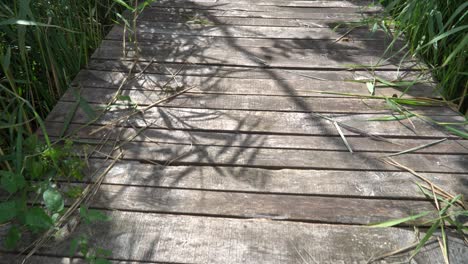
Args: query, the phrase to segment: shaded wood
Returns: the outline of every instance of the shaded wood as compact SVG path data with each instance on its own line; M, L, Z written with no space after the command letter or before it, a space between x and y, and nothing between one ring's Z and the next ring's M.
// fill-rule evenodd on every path
M251 133L258 132L313 135L338 135L333 123L308 113L259 111L222 110L158 107L147 110L143 116L133 116L129 122L138 127L198 130L205 130L247 132ZM417 130L414 130L408 120L384 122L380 121L369 122L369 118L388 116L380 114L333 115L327 114L325 116L375 135L407 137L442 137L455 138L443 128L434 126L417 118L412 121ZM100 125L108 124L134 111L133 108L114 106L94 123ZM63 122L66 114L74 103L59 102L46 119L55 122ZM427 116L434 120L442 122L464 122L464 118L460 116ZM81 124L88 123L88 118L79 108L72 123ZM345 135L355 135L355 133L345 130ZM92 105L98 108L100 105Z
M141 61L149 61L154 60L159 62L174 63L214 64L216 65L220 64L234 66L279 67L298 68L296 67L305 68L347 69L351 67L363 68L367 68L375 66L381 69L420 69L424 67L422 64L418 64L416 60L410 59L401 60L400 55L386 60L389 56L382 57L382 52L347 50L323 50L301 49L295 50L291 49L287 51L282 48L239 48L235 47L223 48L212 47L195 44L191 47L187 47L183 49L179 49L172 47L166 49L156 48L151 45L139 45L138 54L128 45L124 55L122 41L111 41L107 40L102 42L100 47L94 53L91 58L105 60L132 60L137 59Z
M232 9L228 10L216 9L203 9L203 7L198 8L170 7L160 7L147 9L143 11L155 15L159 13L164 13L168 15L178 15L195 16L204 15L213 19L220 16L227 17L261 18L268 18L309 19L312 17L315 19L338 19L357 18L378 13L373 10L366 11L361 8L304 8L286 7L264 6L257 6L256 8L267 10L269 9L269 11L261 11L241 9Z
M268 221L257 219L248 220L169 215L149 214L133 212L116 212L109 212L110 222L96 222L89 232L84 226L77 231L89 234L90 242L97 247L112 248L113 258L150 261L185 263L266 263L271 264L302 263L303 259L320 263L331 263L350 262L363 263L375 255L399 249L413 243L415 239L414 231L398 228L372 229L367 227ZM422 263L441 263L441 256L438 244L431 244L426 248L413 260ZM449 251L453 263L462 263L468 254L466 248L460 240L451 237ZM67 243L63 243L45 253L67 255L68 249ZM406 256L391 260L402 261Z
M293 112L309 112L311 111L323 113L384 113L391 114L393 111L389 105L382 99L362 99L348 98L346 101L341 98L292 97L277 96L245 95L208 94L187 92L165 103L165 106L172 107L210 109L221 109L282 111ZM120 99L115 104L137 104L141 106L147 106L170 95L169 93L161 91L150 91L124 90L120 92ZM85 88L80 90L80 94L82 98L91 103L104 104L108 103L116 95L116 90L99 88ZM444 106L424 107L416 107L408 106L407 109L412 112L427 115L458 115L458 113ZM77 101L74 94L70 88L61 99L61 101L70 102Z
M203 65L189 64L167 63L153 61L152 63L148 62L136 62L134 68L134 72L140 72L145 69L144 73L167 75L178 72L177 76L195 76L215 78L225 77L224 78L275 80L301 80L318 81L313 77L320 78L318 83L324 83L321 79L329 81L373 80L374 77L378 77L388 81L418 81L431 86L433 90L436 86L429 73L418 71L378 70L371 71L356 69L336 70L332 71L316 69L315 70L299 69L289 69L289 70L270 68L246 67L238 67L223 65ZM134 62L125 61L105 60L91 59L87 68L90 70L103 71L101 74L106 75L105 71L125 72L127 74ZM346 84L353 85L352 81ZM416 85L416 90L421 88ZM409 89L410 92L415 89Z
M177 72L178 68L162 65L158 65L146 71L162 73L160 74L144 74L137 78L129 81L121 88L125 90L144 90L158 92L162 92L162 86L165 90L184 89L184 87L195 87L190 91L208 94L268 95L327 97L351 97L338 94L325 94L320 92L329 92L368 95L369 93L365 83L349 82L335 79L342 78L358 79L371 78L363 73L358 73L354 76L348 72L315 72L311 71L307 72L300 71L286 72L271 72L270 76L290 79L248 79L249 73L248 69L241 69L229 71L219 70L218 74L212 73L216 76L225 76L229 78L208 77L212 71L208 68L206 75L203 71L191 70L189 64L183 73L188 75L177 75L174 79L168 72ZM90 70L82 70L75 79L73 85L81 87L98 88L117 88L128 73ZM415 84L404 94L406 87L394 87L376 86L375 91L376 95L381 95L390 97L394 95L406 97L433 97L434 87L432 83ZM101 69L107 65L123 70L127 62L122 62L119 66L115 60L114 63L92 64L97 68ZM255 74L251 69L251 77L267 77L269 72ZM330 78L332 81L324 81L313 79L312 78ZM338 77L339 73L343 76Z
M179 14L169 15L165 13L150 13L144 12L139 17L139 21L163 22L184 23L188 24L211 25L226 25L249 26L269 26L292 27L315 28L346 27L346 23L357 23L361 21L363 17L347 18L338 18L326 20L324 19L301 19L279 18L281 19L273 18L251 18L247 19L243 17L225 17L219 16L215 18L210 18L203 14L195 16Z
M288 39L296 39L294 38L317 40L329 40L334 41L346 33L350 39L369 40L391 39L393 38L382 31L371 32L369 29L361 27L351 30L344 28L338 28L334 30L331 28L306 28L288 27L246 26L220 25L216 26L185 24L158 22L140 21L137 26L136 31L138 35L138 39L147 41L153 39L161 40L162 39L168 39L175 40L181 36L219 37L238 38L279 39L285 38ZM123 27L115 25L106 37L106 39L114 39L123 37Z
M256 48L264 48L264 50L270 50L266 48L271 48L287 52L291 50L297 53L318 52L318 50L339 50L360 51L364 54L377 55L382 55L392 40L390 39L373 39L367 40L353 39L348 37L338 41L331 40L315 39L285 38L286 39L272 38L241 38L211 37L187 36L181 36L177 39L161 38L156 38L153 40L139 40L139 46L150 46L154 49L162 51L172 49L178 51L182 51L197 48L210 48L215 47L225 49L235 49L248 51L247 47ZM203 26L197 25L186 25L178 23L163 23L166 25L173 25L174 28L185 28L188 30L192 27L204 28ZM387 55L402 48L403 42L397 41L389 50ZM122 41L122 37L116 37L109 35L106 40ZM131 41L126 47L132 47ZM310 49L315 51L306 51Z
M234 2L226 0L201 1L169 0L164 0L162 1L158 1L152 4L153 7L186 7L184 8L210 7L228 9L234 9L238 4L242 7L255 9L264 6L287 7L300 7L317 8L321 7L334 8L340 8L337 10L342 10L341 8L352 8L367 7L373 2L368 0L352 1L280 1L276 0L262 1L239 0Z
M246 218L262 218L282 220L293 220L297 221L355 224L367 224L402 218L425 211L435 210L430 201L390 200L346 198L311 196L226 192L199 190L189 190L108 185L102 185L90 206L112 210L127 210L157 213L173 213L195 215L204 215ZM420 224L436 216L432 214L430 218L421 219L414 222Z
M126 160L117 163L109 172L103 182L109 184L134 185L153 187L158 187L234 191L269 193L283 193L308 195L376 197L397 198L426 198L414 182L416 178L412 175L406 172L347 171L321 170L300 170L290 169L274 170L258 168L234 167L190 166L163 166ZM424 176L450 193L468 195L468 191L466 179L467 174L455 174L423 173ZM90 171L102 171L108 163L98 159L89 159Z
M175 144L144 142L129 142L120 147L124 154L124 159L148 161L163 165L195 165L230 166L241 166L280 169L285 168L353 170L394 171L400 171L396 167L380 162L377 158L382 157L382 153L364 152L356 153L316 150L276 149L253 148L222 146L183 145ZM416 171L427 172L454 173L466 173L468 169L468 153L456 155L430 154L410 154L394 157L395 160ZM108 144L101 149L101 153L111 153L114 144ZM93 157L105 157L98 153ZM93 150L85 148L85 153Z
M74 132L73 138L82 139L99 140L102 138L108 138L114 140L126 140L131 138L136 142L149 142L183 144L192 145L230 146L239 147L256 147L278 149L276 148L348 151L343 143L341 138L337 137L304 136L290 135L285 136L279 135L257 134L231 133L192 131L157 129L146 129L139 131L132 128L127 128L117 127L110 130L103 130L96 133L91 133L100 127L93 125L82 128L80 125L71 124L66 133ZM349 136L347 140L355 152L372 152L393 153L428 144L435 141L432 139L405 139L395 138L389 139L393 144L387 142L368 139L368 138ZM449 153L453 154L468 153L468 140L447 140L438 144L415 151L414 153ZM59 137L63 126L63 123L46 122L47 132L50 137Z

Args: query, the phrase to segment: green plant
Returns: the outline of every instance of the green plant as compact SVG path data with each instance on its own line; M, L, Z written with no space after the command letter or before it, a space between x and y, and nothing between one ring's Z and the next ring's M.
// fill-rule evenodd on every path
M379 27L393 34L395 40L402 37L406 38L409 51L405 56L417 56L423 59L429 67L434 77L439 81L438 90L444 98L457 104L461 112L465 111L468 107L468 67L466 63L468 50L468 3L463 0L427 0L423 1L413 0L380 0L385 8L385 16L378 18L374 18L372 28Z
M12 170L0 170L0 181L1 191L6 194L0 201L0 224L9 222L11 226L5 241L7 248L14 248L23 233L29 231L35 234L44 231L53 227L54 223L64 211L64 192L60 189L58 180L80 180L83 176L82 171L84 163L72 149L72 144L69 140L62 146L48 146L38 140L37 136L32 135L16 146L14 155L3 156L3 161L11 164ZM23 135L18 135L19 139Z

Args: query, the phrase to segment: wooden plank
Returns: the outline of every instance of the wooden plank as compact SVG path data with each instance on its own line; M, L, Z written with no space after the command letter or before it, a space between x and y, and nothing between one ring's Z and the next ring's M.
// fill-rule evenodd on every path
M268 18L311 19L357 18L363 15L377 14L376 8L371 8L367 11L360 8L300 8L290 7L258 6L254 8L269 10L270 11L262 11L239 9L231 9L227 10L194 8L163 7L151 8L143 11L149 13L156 15L159 13L164 13L172 15L184 15L191 16L204 15L213 18L221 16L228 17L239 17L250 18L254 17L259 18Z
M165 49L156 49L150 45L139 45L139 52L137 53L128 45L124 55L122 41L111 41L107 40L102 42L101 46L94 52L92 58L104 60L123 60L156 61L170 63L191 63L204 65L208 64L236 66L263 67L280 67L295 68L299 67L305 69L311 68L330 69L347 69L351 67L362 68L376 67L380 69L400 69L404 70L411 69L420 69L425 67L414 59L410 59L402 61L398 56L387 60L388 57L382 57L382 53L373 51L368 52L348 50L308 50L302 49L286 51L284 48L271 48L267 50L260 48L220 48L195 45L188 49L184 50L179 50L171 48Z
M263 263L273 264L294 263L302 263L303 259L320 263L363 263L375 256L402 248L414 243L415 235L413 229L391 228L374 229L360 226L349 226L270 221L255 219L249 220L170 215L148 214L133 212L116 212L109 212L111 220L107 222L97 222L91 227L82 226L77 230L77 234L84 233L89 235L91 244L97 247L112 249L112 258L121 260L150 261L177 263L250 263L254 264ZM414 260L420 263L443 263L438 244L434 243L423 249L421 254L417 255ZM450 259L454 263L462 263L467 256L466 248L459 239L451 238L449 242ZM69 253L68 243L61 243L54 247L43 252L50 254L60 254L64 256ZM391 261L404 261L408 256L393 257Z
M152 46L154 49L161 50L173 49L182 51L195 48L193 47L208 48L215 47L225 49L234 49L232 48L243 49L248 47L255 48L273 48L287 50L291 49L297 53L304 49L321 50L348 50L365 52L363 54L383 54L392 40L390 39L373 39L369 40L351 39L349 36L338 41L323 40L317 39L277 39L259 38L255 37L251 38L237 38L235 39L223 37L180 36L177 40L162 38L156 38L153 40L139 40L139 45L144 46ZM163 23L168 27L167 25L172 24L174 28L185 28L183 27L203 28L203 26L197 25L187 25L176 23ZM389 50L387 54L401 49L405 43L401 41L397 41ZM121 37L113 37L113 35L108 35L107 40L122 41ZM131 46L132 42L126 44ZM309 51L302 51L303 54Z
M82 127L81 125L71 124L66 134L73 132L73 137L76 138L94 140L98 141L103 138L108 138L112 140L126 140L131 138L136 142L143 142L166 143L193 145L225 146L242 147L254 147L278 149L278 148L291 149L320 150L348 151L341 138L337 137L305 136L289 135L285 136L281 135L231 133L192 131L157 129L145 129L141 132L131 128L116 127L111 130L103 130L96 133L91 133L99 128L99 126L93 125ZM349 136L347 140L354 152L370 152L393 153L399 152L420 146L426 145L435 141L434 139L405 139L395 138L389 139L393 144L387 142L372 140L368 138ZM428 153L435 154L440 153L453 154L468 153L468 140L448 140L438 144L415 151L412 153ZM46 125L49 136L58 138L62 129L63 123L47 122Z
M327 81L339 81L343 82L355 80L373 80L375 76L388 81L396 81L400 80L409 81L417 81L425 83L434 89L435 85L431 76L426 73L419 71L409 71L387 70L382 71L378 69L372 72L357 69L337 70L334 71L297 69L286 70L282 69L268 68L236 67L231 66L213 65L179 64L156 62L151 63L147 62L136 62L134 67L133 72L140 73L144 68L144 73L150 73L164 75L171 75L178 72L177 76L197 76L215 78L226 78L249 79L287 80L305 80L314 81L317 83L324 83L324 81L316 82L321 79ZM103 60L91 59L87 69L94 71L104 71L100 74L105 75L107 71L123 72L128 73L134 62L125 61ZM351 81L347 85L354 85Z
M393 114L391 108L383 99L366 99L350 98L346 100L339 98L294 97L254 95L237 95L215 94L192 93L188 92L169 101L164 105L170 107L207 109L246 110L299 112L308 112L312 111L320 113L380 113ZM150 105L159 100L166 98L170 93L159 91L121 90L119 95L121 99L115 103L124 105L131 104L136 104L142 106ZM115 97L117 90L101 88L84 88L80 90L82 98L91 103L102 104L107 104ZM422 107L407 106L406 109L412 112L424 115L460 115L446 106ZM69 89L60 100L66 102L72 102L76 101L73 89Z
M401 200L345 198L278 194L264 194L199 190L190 190L109 185L101 185L100 189L89 206L108 210L133 211L155 213L216 216L240 218L263 218L279 220L288 220L308 222L321 222L339 224L368 224L406 217L426 211L435 211L431 201L421 201ZM436 216L432 214L430 218L415 220L414 224L421 224Z
M271 72L272 77L289 79L251 79L247 77L267 77L269 72L255 74L254 69L250 73L245 69L220 70L216 75L216 69L207 69L206 75L202 69L194 69L187 66L186 70L175 77L170 76L169 72L173 73L181 69L180 65L172 67L164 65L159 65L145 71L157 72L159 67L159 74L144 74L135 79L129 80L122 88L126 90L130 90L162 92L162 87L169 91L182 89L190 87L195 87L190 91L208 94L266 95L297 96L351 98L347 96L338 94L324 94L319 91L328 92L368 95L369 92L365 84L348 81L322 81L311 78L315 78L345 79L346 77L360 79L369 77L357 75L353 77L349 72L312 71L306 72ZM82 87L115 89L121 85L122 81L128 74L121 72L100 71L92 70L83 70L78 74L73 83L74 86ZM406 87L393 87L377 86L375 90L376 95L391 97L395 95L406 97L433 97L434 87L431 83L421 83L413 86L404 94ZM107 60L106 63L91 65L96 68L114 67L116 60L111 64ZM229 78L214 77L223 75ZM142 69L138 69L134 71L139 73ZM120 71L123 66L117 66ZM213 77L208 77L213 72Z
M349 29L341 28L334 30L331 28L308 28L286 27L247 26L234 26L226 25L210 26L183 24L174 23L139 21L137 27L136 31L138 35L138 39L147 41L154 39L174 39L183 36L218 37L238 38L279 39L293 39L298 38L303 39L307 39L335 40L346 34L352 39L366 40L387 39L393 39L382 31L377 31L373 33L368 28L357 28L349 32ZM115 25L106 37L106 39L118 39L123 37L123 27Z
M269 133L297 134L312 135L339 135L332 123L321 118L315 117L308 113L256 111L226 110L193 109L189 108L182 109L165 107L154 107L145 112L144 119L139 116L130 118L129 122L137 127L160 128L177 129L243 132L256 133L254 132ZM454 137L444 129L430 124L417 118L411 121L416 128L415 131L407 120L397 122L369 121L369 119L387 116L379 114L333 115L329 114L325 116L375 135L406 137ZM94 123L98 125L108 124L133 112L133 108L115 106L109 111L107 111ZM73 103L65 102L59 102L46 119L53 122L63 122L66 114L72 107ZM435 121L444 122L464 122L464 118L456 116L427 116ZM72 123L87 124L88 118L79 108ZM344 135L356 135L344 129ZM100 108L99 104L92 107Z
M135 185L149 187L160 187L186 189L196 189L266 193L286 193L290 194L335 196L370 197L416 199L426 198L414 182L417 178L406 172L344 171L328 170L300 170L290 169L274 170L258 168L234 167L190 166L160 166L152 164L126 160L119 162L109 171L104 180L106 184ZM468 175L464 174L454 174L424 173L423 176L452 194L461 194L467 197L468 189L463 183ZM88 163L90 164L89 172L100 172L107 168L109 162L91 158Z
M332 20L316 19L295 19L285 18L281 19L271 18L251 18L247 19L243 17L224 17L220 16L213 18L208 17L204 15L198 15L196 16L171 14L169 15L165 13L151 13L143 12L138 18L139 21L157 22L167 22L180 23L204 25L226 25L249 26L266 26L293 27L316 28L345 27L345 23L359 23L364 17L346 18L337 18Z
M153 2L151 7L175 7L196 8L207 7L227 9L232 9L240 5L247 8L250 7L256 8L264 6L287 7L296 7L319 8L352 8L367 7L374 2L366 0L362 1L277 1L273 0L265 1L259 1L239 0L234 2L225 0L203 1L168 0Z
M317 150L275 149L215 146L186 145L148 142L129 142L119 148L125 153L124 159L145 161L163 165L165 164L182 165L237 166L279 169L287 168L295 169L355 170L392 171L401 171L397 168L380 162L378 158L383 156L382 153L366 152L355 153ZM425 172L454 173L466 173L468 169L468 153L455 155L435 154L410 154L394 157L396 161L411 168L416 171ZM99 153L93 154L93 157L105 157L101 153L110 153L113 148L113 142L102 147ZM93 148L86 147L82 149L89 156Z

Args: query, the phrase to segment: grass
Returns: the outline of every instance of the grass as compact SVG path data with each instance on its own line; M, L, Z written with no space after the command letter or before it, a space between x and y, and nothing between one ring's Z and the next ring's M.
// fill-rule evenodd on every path
M126 10L136 15L152 1L116 0L24 0L14 1L0 0L0 161L0 225L10 226L4 241L6 248L15 248L26 232L35 235L53 232L71 213L70 208L79 209L83 219L90 215L97 214L80 203L67 209L64 202L67 198L78 201L86 194L86 190L65 190L59 187L58 181L73 181L82 179L85 162L74 150L73 141L66 140L57 145L49 139L43 120L69 86L71 81L81 68L87 64L93 50L97 48L107 31L115 23L130 24L121 13ZM93 249L83 246L82 240L78 250L93 263L99 257ZM77 93L77 104L92 120L97 115ZM42 132L41 140L34 134L38 129ZM66 124L61 134L66 131Z
M392 32L396 39L402 37L406 39L409 51L405 56L418 56L429 66L432 74L438 82L438 90L445 99L457 105L460 111L467 114L468 104L468 66L467 62L468 46L468 2L461 0L427 0L423 1L413 0L379 0L385 7L385 16L376 19L373 29L379 26L388 32Z

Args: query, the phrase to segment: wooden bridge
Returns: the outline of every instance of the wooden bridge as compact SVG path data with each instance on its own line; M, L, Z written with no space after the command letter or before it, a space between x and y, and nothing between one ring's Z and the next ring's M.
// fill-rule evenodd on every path
M465 119L446 106L404 106L417 117L393 121L377 121L372 119L391 119L396 109L387 98L436 97L432 80L420 72L424 65L394 53L404 45L400 41L384 55L391 40L381 29L373 33L366 27L356 27L357 23L379 11L367 1L207 0L160 0L137 16L137 30L115 26L92 57L88 67L80 72L71 88L46 119L50 135L55 138L72 133L72 138L82 143L102 143L98 149L92 144L87 161L96 177L107 170L101 186L89 206L103 210L111 217L111 221L79 226L75 234L88 234L92 246L111 250L110 260L117 263L363 263L404 248L403 253L383 259L385 263L406 260L428 226L427 217L415 222L427 226L419 229L420 235L410 225L388 228L369 228L368 224L406 217L426 211L436 211L433 201L426 198L414 182L421 182L421 176L452 194L468 194L468 142L419 116L442 122L459 122ZM80 263L80 259L68 260L69 243L65 241L52 249L47 247L29 260L33 263ZM414 263L444 263L443 254L436 239L430 243L413 259ZM462 263L468 259L468 249L455 234L449 238L450 263ZM94 117L87 105L103 111L91 125L85 125ZM415 81L411 88L389 85L389 82ZM410 152L387 158L383 157L413 148ZM369 98L372 91L377 97Z

